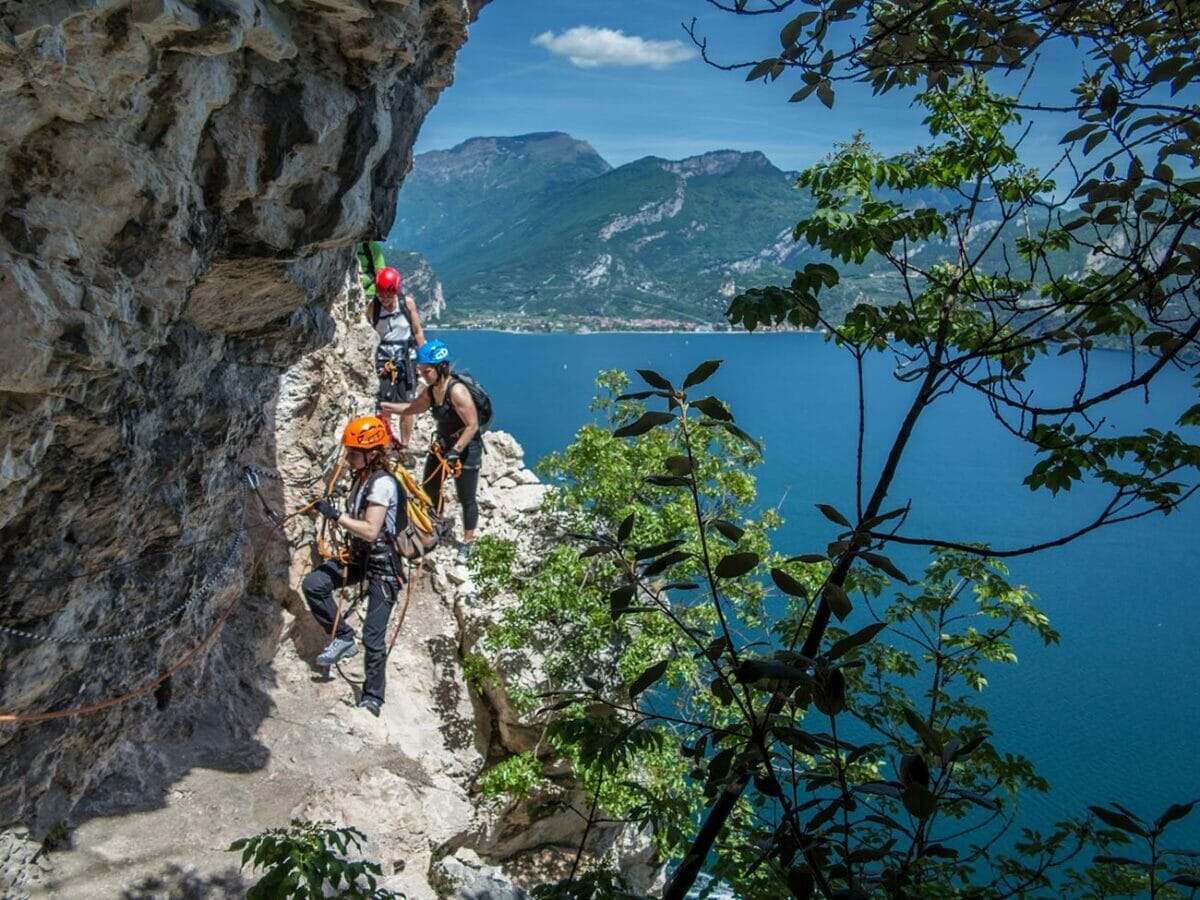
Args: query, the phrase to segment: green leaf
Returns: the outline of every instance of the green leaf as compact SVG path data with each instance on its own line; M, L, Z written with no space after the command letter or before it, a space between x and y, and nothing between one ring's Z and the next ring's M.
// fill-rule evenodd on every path
M777 739L782 742L806 755L815 756L820 753L820 746L812 736L800 730L790 726L776 725L771 729Z
M1190 889L1200 889L1200 876L1184 874L1174 876L1166 880L1164 884L1177 884Z
M1059 143L1062 144L1072 143L1076 141L1102 126L1096 123L1088 123L1070 131L1063 136Z
M643 548L637 551L635 555L635 560L642 560L657 557L685 543L684 539L675 539L669 541Z
M1110 855L1098 855L1093 858L1093 862L1098 864L1117 865L1128 865L1145 867L1149 864L1129 857Z
M752 68L746 77L746 81L751 81L763 78L770 73L778 60L775 58L770 58L759 62Z
M787 886L793 900L808 900L814 896L815 886L814 878L808 868L803 866L792 866L788 869L787 878Z
M911 782L903 789L902 802L908 812L915 817L922 820L928 819L936 811L936 804L934 796L927 788L916 782Z
M685 455L675 455L667 458L664 464L666 469L673 474L682 476L691 475L694 471L695 465L692 459Z
M647 412L636 421L613 432L613 437L629 437L641 435L660 425L666 424L675 420L675 415L667 412Z
M623 585L610 592L609 596L611 617L614 621L627 611L635 592L634 585Z
M709 526L715 529L729 540L735 544L739 542L744 534L744 530L736 525L724 520L717 519L710 522Z
M777 780L772 777L757 772L753 775L753 779L756 789L765 796L774 797L778 797L782 796L782 790Z
M644 391L621 394L615 399L619 401L632 400L642 400L653 396L664 397L670 396L665 391L652 390L650 391Z
M656 560L645 567L642 572L643 577L650 577L658 574L664 571L672 565L690 558L692 554L685 551L676 551L660 557Z
M908 724L919 737L924 745L931 753L940 758L943 751L942 742L934 730L913 710L905 706L902 711Z
M869 782L855 786L853 790L857 793L864 793L890 797L896 799L900 799L902 792L899 786L890 782Z
M846 684L845 677L841 670L837 668L832 668L818 674L813 680L813 687L812 696L813 702L819 711L828 716L835 716L844 709Z
M693 483L693 479L687 476L673 475L652 475L644 477L643 482L647 484L655 486L672 487L676 486L683 487L690 487Z
M807 587L797 579L782 569L776 568L771 568L770 573L773 581L780 590L789 595L803 598L807 598L809 595Z
M757 553L751 552L743 552L726 555L718 562L715 568L715 574L721 578L735 578L745 574L755 568L758 564L760 559Z
M686 389L701 383L706 380L718 369L721 364L722 360L710 360L701 363L686 377L682 389Z
M815 564L829 561L827 555L817 554L802 554L797 556L787 558L786 562L800 562L808 564Z
M832 109L834 102L834 92L830 81L827 79L820 82L816 88L816 92L819 100L828 108Z
M652 370L642 369L638 369L637 372L645 381L653 387L668 391L673 391L673 387L670 382L658 373Z
M1193 801L1186 804L1172 804L1159 818L1155 823L1154 828L1155 833L1160 832L1169 824L1174 821L1180 820L1190 814L1198 801Z
M631 699L635 698L660 678L665 672L671 660L665 659L651 665L632 682L629 689L629 695Z
M720 423L729 433L754 447L757 452L761 455L762 449L759 443L747 433L730 422Z
M728 411L721 401L715 397L709 396L693 402L691 404L694 408L698 409L705 415L712 419L724 422L729 422L733 420L733 416Z
M825 586L822 594L823 598L839 621L844 621L851 611L853 607L849 597L843 588L837 584L829 581Z
M1090 135L1084 143L1083 152L1085 156L1105 141L1108 136L1105 131L1099 131Z
M751 683L765 679L778 680L793 682L808 682L812 680L808 673L797 667L784 663L772 660L748 660L741 663L735 670L735 675L740 682Z
M947 792L967 800L982 808L992 811L996 811L1000 809L999 803L987 797L976 792L961 788L950 788Z
M795 44L805 26L815 19L819 14L815 12L806 12L796 17L787 23L780 32L781 47L786 50Z
M635 520L635 513L631 513L620 523L617 534L617 541L623 543L628 539L632 531Z
M885 556L878 554L864 551L860 555L867 562L873 566L880 569L889 575L905 584L911 583L907 577Z
M836 660L852 649L867 643L887 627L887 623L874 623L851 635L837 641L830 649L827 655L830 660Z
M921 857L934 857L939 858L954 859L958 857L958 851L954 848L945 846L939 843L925 845L921 853Z
M908 507L902 507L883 514L871 517L862 523L861 530L868 531L872 530L884 522L902 515L908 511Z
M1099 819L1111 827L1143 837L1148 837L1148 833L1128 816L1099 806L1088 806L1089 810Z
M730 645L728 638L724 637L719 637L711 641L707 647L703 650L703 654L710 660L715 662Z
M837 509L830 505L818 503L816 506L826 518L838 524L848 528L852 527L850 522Z

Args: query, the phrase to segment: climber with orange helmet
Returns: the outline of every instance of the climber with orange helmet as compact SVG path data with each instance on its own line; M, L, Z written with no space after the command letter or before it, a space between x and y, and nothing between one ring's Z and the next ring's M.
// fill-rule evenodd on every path
M403 581L402 569L391 538L408 524L407 507L403 489L387 466L388 432L383 422L373 415L352 419L342 437L347 463L353 474L346 512L339 511L327 500L318 501L315 508L350 536L350 554L347 562L337 558L328 559L303 579L302 591L314 618L328 634L337 629L316 661L319 665L330 666L357 653L354 629L340 616L333 596L335 589L352 583L364 587L369 599L362 629L362 639L365 650L365 679L359 705L378 717L384 700L386 677L386 632L388 620Z
M375 295L367 304L366 316L380 337L374 363L379 377L378 401L383 402L407 403L414 398L416 385L415 358L417 349L425 342L424 332L416 306L412 298L402 294L402 279L399 271L391 267L384 267L376 270L374 279ZM399 441L402 449L408 445L413 425L413 416L401 416Z

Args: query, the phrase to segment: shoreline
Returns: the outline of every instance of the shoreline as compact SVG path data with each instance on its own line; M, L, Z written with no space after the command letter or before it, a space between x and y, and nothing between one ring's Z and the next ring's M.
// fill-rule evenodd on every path
M473 327L457 325L439 327L435 322L426 326L427 331L490 333L554 337L562 336L583 337L610 335L678 335L723 336L798 335L825 335L827 331L821 330L793 329L781 330L766 328L759 328L752 332L744 329L715 330L671 329L613 329L578 331L566 330L524 329L489 327Z

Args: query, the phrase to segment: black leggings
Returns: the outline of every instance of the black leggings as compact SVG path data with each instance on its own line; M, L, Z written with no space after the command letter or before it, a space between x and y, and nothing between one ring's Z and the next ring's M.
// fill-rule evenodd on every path
M476 494L480 473L479 464L469 469L464 465L461 475L455 481L455 490L462 509L464 531L472 531L477 527L479 515ZM444 474L437 457L432 453L427 456L424 469L423 485L431 500L434 509L439 511L441 504L442 483Z
M346 566L336 559L329 559L305 577L302 583L302 591L314 618L327 634L333 626L338 606L333 597L335 589L367 581L368 605L362 628L362 640L365 652L363 694L383 702L386 685L386 634L388 620L402 582L391 559L372 558L365 566L359 559ZM343 615L338 624L337 637L353 639L355 634Z

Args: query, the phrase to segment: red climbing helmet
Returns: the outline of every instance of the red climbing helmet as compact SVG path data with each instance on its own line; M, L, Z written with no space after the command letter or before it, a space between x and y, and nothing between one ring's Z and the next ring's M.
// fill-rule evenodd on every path
M378 292L387 293L399 293L402 281L400 273L395 268L389 267L381 268L376 274L375 279L375 285Z
M366 450L380 448L386 446L388 439L387 432L383 422L375 416L364 416L352 419L343 432L342 445L353 449Z

